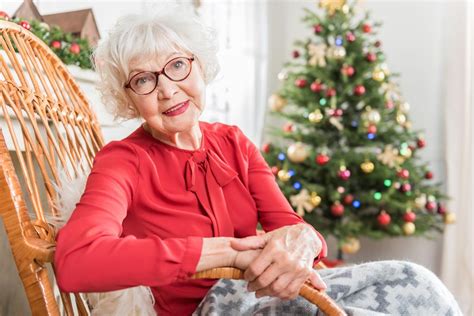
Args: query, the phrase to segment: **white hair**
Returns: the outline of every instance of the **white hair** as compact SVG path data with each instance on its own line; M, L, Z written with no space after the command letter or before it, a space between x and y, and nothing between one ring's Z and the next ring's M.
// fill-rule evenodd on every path
M154 14L142 15L132 14L121 17L109 32L108 37L100 41L93 55L95 68L99 75L98 89L101 95L104 104L110 112L114 114L116 118L129 119L139 117L139 113L130 101L123 86L129 75L129 65L132 60L145 60L149 58L155 58L166 52L183 51L193 54L201 67L205 83L209 83L216 77L220 68L217 57L218 45L218 38L215 30L205 25L192 10L181 5L166 8Z

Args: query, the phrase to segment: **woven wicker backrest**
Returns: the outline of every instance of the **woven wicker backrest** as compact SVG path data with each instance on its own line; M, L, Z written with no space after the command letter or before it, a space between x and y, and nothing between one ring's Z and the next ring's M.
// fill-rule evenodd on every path
M74 177L91 166L95 153L104 145L98 122L85 97L67 69L55 54L40 40L17 24L0 20L0 121L2 129L0 135L0 211L11 246L14 258L28 298L33 315L59 315L58 304L54 298L50 280L52 276L48 272L48 265L51 269L54 250L55 228L48 223L48 219L59 214L55 206L56 192L54 184L60 185L59 176L60 171L70 178ZM73 315L69 295L61 294L67 314ZM78 299L80 315L85 313L82 301Z

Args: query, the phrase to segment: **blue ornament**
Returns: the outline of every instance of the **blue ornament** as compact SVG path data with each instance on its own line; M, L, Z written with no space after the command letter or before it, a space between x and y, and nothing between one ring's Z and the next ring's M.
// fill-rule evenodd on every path
M293 185L294 189L298 190L301 189L301 185L302 186L300 182L295 182Z
M353 207L355 208L359 208L361 206L361 202L358 200L354 200L352 203Z
M335 45L338 46L342 46L343 42L343 41L341 36L337 36L335 41Z
M351 126L355 128L358 127L358 121L354 120L351 122Z
M291 168L288 172L288 173L290 176L291 177L295 175L295 171L292 169Z
M376 137L374 133L368 133L367 136L368 139L371 140L372 140Z
M278 158L280 161L284 161L286 158L285 154L282 152L278 154Z

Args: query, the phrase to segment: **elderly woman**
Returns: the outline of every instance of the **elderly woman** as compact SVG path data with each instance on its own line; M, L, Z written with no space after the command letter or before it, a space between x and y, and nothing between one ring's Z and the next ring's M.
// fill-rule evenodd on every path
M200 121L199 117L205 109L206 86L214 79L218 71L216 40L214 33L193 16L181 13L154 17L128 16L120 19L105 41L101 42L95 53L97 70L101 77L100 90L105 102L120 118L143 118L143 124L125 139L109 143L96 156L85 190L70 220L58 234L55 260L59 287L68 292L90 292L109 291L142 285L149 286L155 299L155 310L160 315L190 315L203 302L196 313L206 314L217 300L202 300L211 297L220 283L214 280L189 280L193 273L216 267L234 266L244 270L249 292L238 298L258 303L259 297L270 296L279 299L295 299L302 284L309 279L316 288L324 290L326 286L312 265L326 255L326 244L322 236L295 213L279 189L272 173L254 144L235 126ZM353 294L342 290L332 296L336 299ZM255 237L258 222L267 234ZM329 280L339 274L325 272ZM440 304L442 312L450 310L446 304ZM400 271L408 266L400 265ZM373 279L366 287L373 285Z

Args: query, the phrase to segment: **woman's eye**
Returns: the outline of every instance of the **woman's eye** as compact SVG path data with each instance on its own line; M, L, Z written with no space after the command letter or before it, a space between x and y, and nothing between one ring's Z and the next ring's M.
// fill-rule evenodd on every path
M137 86L146 84L147 83L151 80L153 80L149 77L151 76L138 76L140 77L136 78L134 82Z
M183 63L181 60L176 61L174 64L173 63L174 68L178 69L182 67Z

